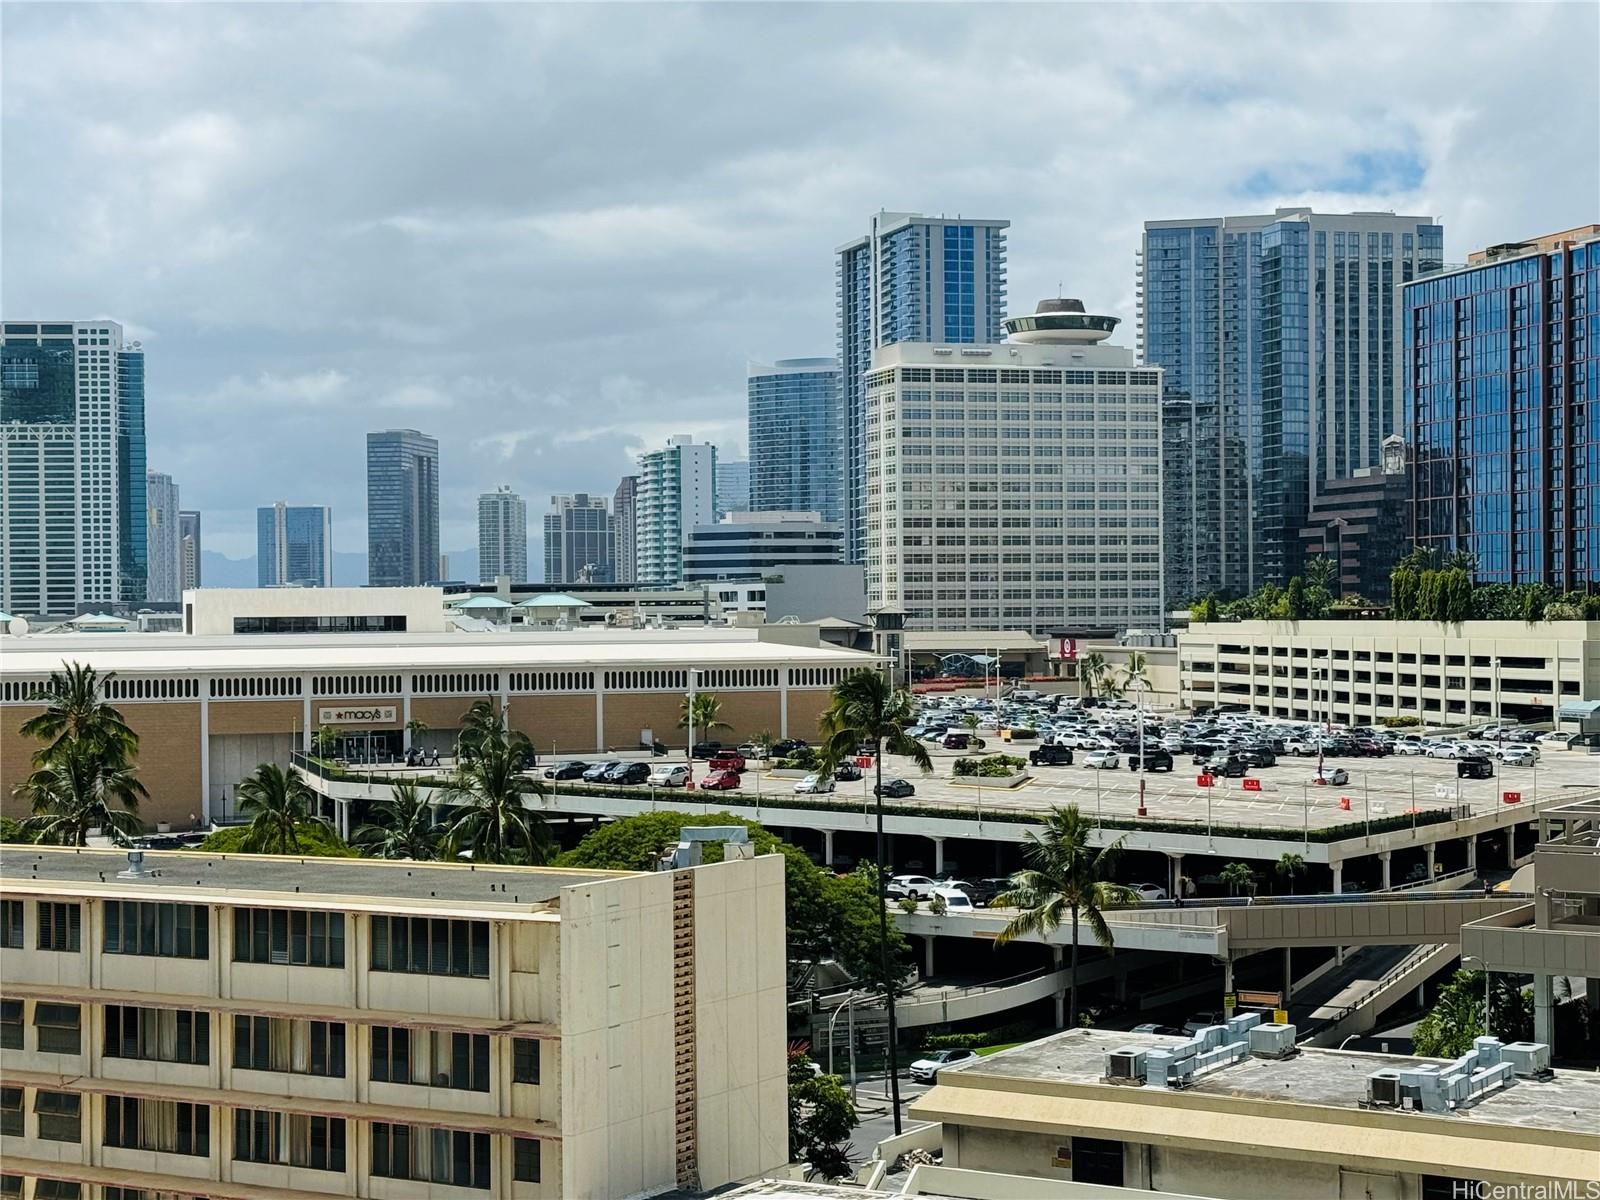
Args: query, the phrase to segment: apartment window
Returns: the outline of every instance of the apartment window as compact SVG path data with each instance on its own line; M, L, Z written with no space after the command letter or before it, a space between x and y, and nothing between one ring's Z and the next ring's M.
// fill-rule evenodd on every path
M23 1193L23 1177L19 1174L0 1174L0 1200L21 1200Z
M234 1155L235 1160L305 1167L321 1170L344 1172L346 1165L346 1123L344 1119L237 1108L235 1112Z
M541 1144L537 1139L519 1137L514 1139L514 1180L522 1182L540 1182Z
M346 1072L346 1025L342 1023L234 1015L233 1066L237 1068L343 1078Z
M52 902L40 901L38 905L38 925L37 946L39 950L77 953L80 949L81 904L76 903Z
M209 958L206 906L162 902L106 901L104 947L106 953L200 959Z
M372 1126L372 1156L371 1173L375 1176L446 1183L459 1187L486 1189L490 1187L490 1139L488 1134L375 1122Z
M107 1095L105 1099L105 1121L104 1146L181 1154L204 1157L210 1154L210 1105L187 1102L161 1101L140 1097Z
M0 1048L9 1049L22 1049L24 1045L23 1020L23 1002L19 1000L0 1000Z
M0 900L0 947L12 949L23 949L23 924L24 902L19 900Z
M236 908L235 912L234 961L343 968L344 964L344 914L335 912L312 912L266 909Z
M377 916L372 919L371 970L378 971L487 978L489 974L489 927L486 921L451 920L442 918Z
M208 1064L210 1044L210 1013L202 1011L159 1009L120 1005L106 1005L104 1054L108 1057L179 1063Z
M78 1182L49 1179L40 1179L35 1182L34 1200L82 1200L82 1187Z
M34 1019L38 1051L45 1053L81 1054L81 1014L79 1005L39 1002L35 1004Z
M24 1093L21 1087L0 1087L0 1135L23 1136L24 1129L23 1098Z
M513 1081L519 1083L536 1084L540 1083L540 1045L538 1040L533 1038L515 1038L513 1050Z
M400 1027L372 1026L371 1031L371 1077L374 1081L418 1084L437 1087L485 1092L489 1090L490 1053L488 1035L443 1031L416 1030Z
M72 1093L39 1090L35 1093L34 1108L37 1124L37 1134L40 1139L76 1143L81 1141L80 1125L81 1113L79 1095Z

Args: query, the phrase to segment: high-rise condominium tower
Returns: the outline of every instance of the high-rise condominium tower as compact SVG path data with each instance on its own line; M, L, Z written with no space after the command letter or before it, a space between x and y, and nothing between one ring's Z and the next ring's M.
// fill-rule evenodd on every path
M1441 265L1443 230L1433 218L1382 213L1318 214L1301 207L1261 215L1146 222L1141 256L1139 302L1142 358L1164 369L1163 421L1166 596L1173 604L1212 591L1243 593L1267 581L1282 583L1301 569L1297 538L1319 485L1380 464L1382 439L1403 429L1396 347L1398 286Z
M0 326L0 609L16 614L57 616L143 600L146 581L145 539L144 360L136 346L124 347L121 327L113 322L4 321Z
M1005 314L1007 221L922 216L918 214L881 212L871 218L868 234L837 248L837 270L839 359L843 385L845 512L849 561L862 562L867 504L865 488L865 372L870 368L873 349L903 342L954 344L996 343L1001 339L1001 321Z
M838 362L834 358L817 357L778 360L775 364L750 364L747 385L750 450L749 503L750 511L816 511L828 522L843 522L844 455L843 400ZM720 496L720 504L728 511L739 511L739 506Z
M332 585L333 557L331 526L331 509L326 506L290 506L278 501L272 505L258 508L258 586L328 587Z
M528 578L527 531L526 502L506 485L493 492L480 495L478 499L478 541L480 582L493 582L501 575L507 576L514 582L526 582Z
M748 511L750 503L751 463L747 460L730 460L724 461L719 459L716 473L717 515L718 519L730 512Z
M437 439L414 430L370 431L367 438L368 572L370 586L419 586L435 578L440 569L439 456Z
M614 582L631 584L636 578L636 533L638 476L623 476L613 496L612 521L615 551Z
M551 509L543 518L544 542L544 579L547 584L570 583L582 579L587 582L615 582L616 533L605 496L579 494L551 496Z
M638 583L676 584L682 580L682 552L685 541L696 525L712 524L716 503L715 491L716 447L696 442L688 435L671 436L665 449L641 455L637 503L637 533L636 574Z
M974 346L957 359L939 345L904 343L875 351L867 389L867 423L878 439L868 448L866 481L875 501L869 508L866 572L870 604L904 610L911 628L942 630L1027 630L1037 633L1118 633L1130 627L1158 627L1161 614L1160 446L1159 435L1160 370L1136 367L1131 349L1099 344L1114 331L1118 318L1088 313L1077 299L1043 300L1036 313L1006 320L1009 342Z
M201 556L202 552L202 523L201 512L194 510L180 510L179 515L181 585L183 590L191 590L200 587L202 582Z
M146 599L153 602L175 602L181 599L182 571L179 520L180 500L179 489L170 476L156 472L147 472L146 481L147 520L146 525L148 557Z

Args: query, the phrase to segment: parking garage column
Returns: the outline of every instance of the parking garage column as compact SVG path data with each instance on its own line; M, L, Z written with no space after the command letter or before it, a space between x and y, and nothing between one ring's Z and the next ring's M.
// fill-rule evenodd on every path
M1283 949L1283 977L1282 984L1283 1008L1288 1008L1293 986L1292 961L1292 948L1286 945Z
M1391 858L1392 852L1386 850L1378 852L1378 857L1381 870L1381 881L1380 890L1388 891L1391 887Z
M1547 973L1534 973L1534 1041L1553 1046L1553 999L1552 976Z
M934 847L934 876L942 875L944 871L944 837L931 837Z
M1168 896L1175 898L1182 898L1182 871L1183 853L1169 853L1170 873Z
M1331 864L1332 876L1332 893L1337 895L1342 893L1343 862L1339 861Z
M1506 828L1506 869L1515 871L1516 865L1516 856L1515 839L1516 827L1509 824Z
M924 937L924 978L932 978L934 971L934 936L930 934Z
M834 831L824 829L823 834L823 843L824 869L831 870L834 859Z
M1475 872L1477 868L1477 838L1475 834L1469 835L1466 839L1467 869Z
M1426 877L1431 884L1436 872L1436 843L1429 842L1424 848Z

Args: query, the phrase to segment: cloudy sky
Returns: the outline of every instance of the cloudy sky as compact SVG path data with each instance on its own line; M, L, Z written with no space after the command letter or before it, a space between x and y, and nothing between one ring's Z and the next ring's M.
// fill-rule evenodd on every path
M185 505L205 511L207 547L239 558L254 553L254 506L276 500L333 505L338 550L365 550L364 431L415 426L441 439L445 548L475 545L475 495L507 482L539 513L553 492L611 491L638 452L685 431L743 457L746 361L834 352L833 250L880 208L1010 219L1010 298L1021 308L1058 287L1133 320L1133 259L1142 221L1299 205L1442 215L1450 260L1480 246L1596 220L1599 207L1595 5L803 4L123 4L3 6L3 305L6 318L116 318L148 351L150 465L177 478Z

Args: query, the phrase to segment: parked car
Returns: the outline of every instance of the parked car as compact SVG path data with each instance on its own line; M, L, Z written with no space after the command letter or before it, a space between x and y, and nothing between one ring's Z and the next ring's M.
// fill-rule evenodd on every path
M808 744L804 739L784 739L774 744L772 751L773 757L778 758L789 756L802 749L806 748Z
M687 766L681 763L673 764L662 763L649 770L646 781L652 787L685 787L689 780L689 771Z
M763 758L762 746L754 742L747 742L739 746L737 750L740 755L747 760L758 760Z
M1153 902L1168 899L1168 894L1165 888L1158 885L1147 883L1137 883L1129 886L1141 902Z
M1121 760L1119 752L1113 749L1100 748L1091 751L1085 756L1084 763L1085 768L1104 769L1120 769Z
M1314 756L1317 752L1317 747L1315 743L1303 737L1292 737L1285 740L1284 747L1285 753L1303 756Z
M746 766L746 758L741 752L725 750L710 759L709 766L712 771L732 771L737 773L745 771Z
M716 757L723 751L724 747L720 741L699 741L693 745L692 756L697 759L711 759Z
M1580 735L1567 732L1550 732L1542 735L1537 739L1537 743L1541 748L1551 750L1567 750L1572 748L1578 741Z
M1073 751L1069 746L1045 743L1029 752L1029 761L1032 766L1051 765L1071 765L1074 760Z
M1009 877L989 877L976 880L973 884L972 894L975 902L981 906L987 906L998 896L1011 890L1011 881Z
M885 886L885 894L891 898L913 897L919 899L929 899L938 885L936 881L924 875L905 874L892 877Z
M1250 765L1238 754L1224 754L1212 758L1202 765L1202 770L1213 776L1232 777L1244 777L1247 773Z
M617 760L606 760L590 764L581 776L585 782L604 782L607 774L614 768L620 765Z
M862 777L862 769L852 761L843 761L835 768L834 777L839 782L859 781Z
M896 777L885 779L880 787L875 787L875 793L885 798L906 798L915 794L915 788L910 782L902 778Z
M970 894L952 881L935 888L932 899L943 899L948 911L957 912L973 912L976 907Z
M573 760L552 765L544 770L544 778L552 780L567 780L583 778L590 765L585 762Z
M834 781L831 777L814 771L795 784L793 790L795 794L822 794L831 793L835 790Z
M741 785L741 777L738 772L730 770L723 770L712 772L699 782L698 787L703 790L731 790L738 789Z
M945 749L963 750L967 749L971 740L969 734L962 732L952 732L946 734L941 743Z
M1526 766L1531 766L1539 759L1539 751L1534 747L1522 745L1507 745L1497 752L1497 756L1505 765Z
M910 1067L910 1076L913 1082L928 1084L935 1084L941 1070L957 1066L975 1060L978 1056L974 1050L967 1048L955 1048L938 1051L913 1062Z
M1481 755L1468 755L1458 759L1456 765L1456 773L1458 778L1466 778L1483 779L1492 778L1494 774L1493 761L1489 757Z
M1325 785L1342 786L1348 784L1349 780L1348 772L1344 768L1324 766L1311 778L1311 783L1315 785Z
M1174 769L1174 760L1172 754L1165 749L1146 747L1142 760L1136 755L1130 759L1130 768L1135 770L1156 771L1164 771L1169 772Z
M1260 768L1272 767L1276 764L1277 758L1275 753L1269 748L1257 746L1243 748L1238 751L1238 755L1249 767Z
M1458 756L1459 743L1448 741L1436 741L1427 748L1426 757L1437 759L1452 759Z
M652 771L651 765L645 762L628 762L620 765L620 769L608 777L608 781L625 785L637 785L646 783L650 776Z

